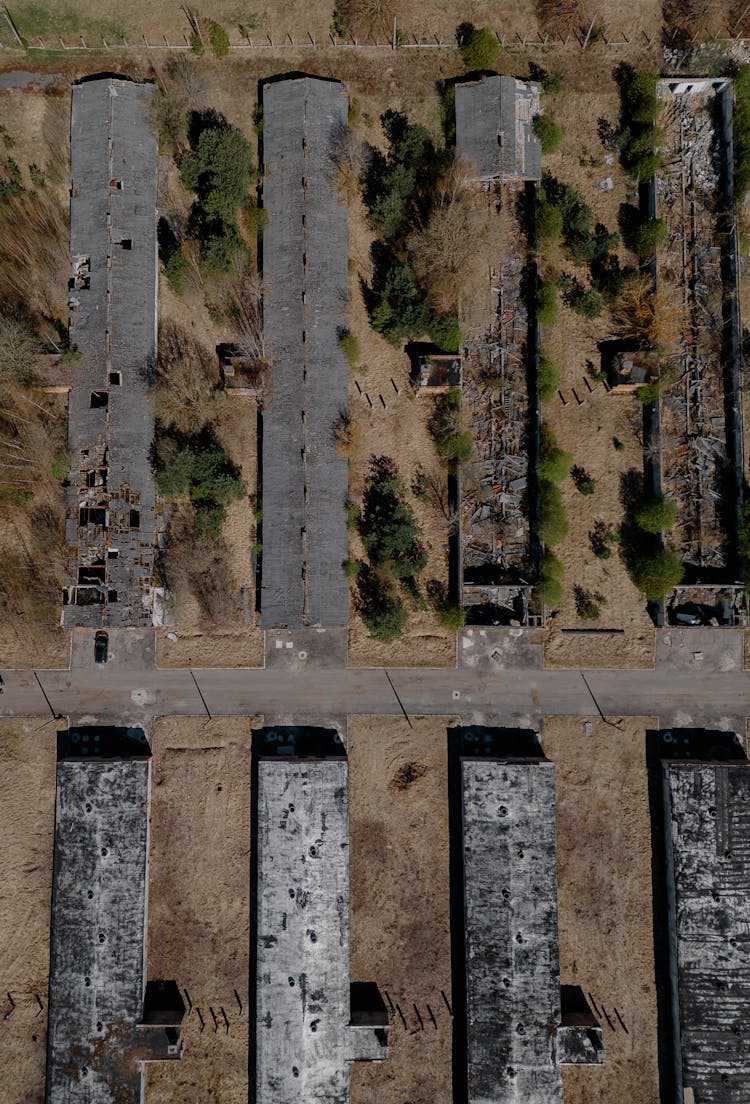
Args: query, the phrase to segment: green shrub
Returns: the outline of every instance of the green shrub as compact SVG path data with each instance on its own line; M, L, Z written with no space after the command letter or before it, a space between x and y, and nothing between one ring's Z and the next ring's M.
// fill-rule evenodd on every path
M434 343L442 352L453 353L458 351L462 338L457 316L452 313L434 314L428 330Z
M208 31L209 39L212 50L214 54L217 58L223 58L228 54L230 46L228 34L223 26L217 22L212 20L209 24Z
M555 483L543 479L540 488L540 515L537 528L537 534L546 546L550 547L564 540L569 530L569 524L559 488Z
M160 493L170 498L187 498L196 511L196 526L203 532L218 534L225 519L227 506L243 497L246 489L238 470L222 447L214 441L181 443L169 437L161 443L155 479Z
M559 149L562 139L562 131L558 124L548 115L539 115L534 118L533 125L534 133L540 140L542 152L545 155L554 153Z
M546 551L542 562L539 581L536 589L541 600L549 609L559 605L563 595L562 580L564 576L564 567L560 560L550 551Z
M366 565L361 566L357 579L357 610L367 630L374 638L387 643L400 636L408 619L408 613L391 583Z
M644 70L633 74L624 91L624 99L629 121L644 125L653 125L656 121L659 111L659 105L657 94L658 74L652 71Z
M347 559L343 563L343 569L347 579L354 581L358 578L362 565L358 560Z
M574 311L584 317L592 319L600 316L603 310L603 301L599 292L592 288L587 289L577 281L566 299Z
M560 386L560 379L558 371L552 360L542 352L539 357L539 361L537 371L537 381L540 397L542 402L550 401L555 395Z
M346 506L347 528L349 531L353 531L357 529L359 525L361 516L359 507L354 502L348 502Z
M189 268L185 256L181 249L176 249L171 255L165 265L165 274L171 287L176 294L180 295L184 289L185 283Z
M563 227L563 218L561 210L544 198L540 198L536 213L536 236L540 242L553 242L559 240Z
M640 528L646 532L653 534L659 534L667 531L673 527L677 519L678 510L677 503L673 500L663 496L644 501L634 510L633 519Z
M542 325L549 325L553 324L557 316L557 288L552 282L541 282L537 290L535 302L538 321Z
M354 334L347 330L341 337L338 345L346 358L349 365L352 369L356 367L359 361L361 354L361 346L358 337Z
M426 302L424 293L414 279L408 264L396 263L387 271L378 302L370 315L370 320L372 327L394 345L400 345L404 340L420 338L428 333L433 317L432 313Z
M436 440L436 448L439 456L443 459L449 461L458 461L466 459L471 453L473 442L471 434L467 432L449 434Z
M245 214L245 224L249 233L253 236L261 238L268 225L268 209L253 204L246 209Z
M642 554L635 559L632 568L632 576L635 583L648 601L661 601L667 593L682 581L684 570L679 557L673 550L666 548L649 553Z
M593 529L589 534L589 538L594 555L598 558L603 560L611 558L612 553L611 545L617 544L617 537L612 528L602 521L596 521Z
M427 582L427 596L430 604L435 612L438 623L447 631L456 633L465 626L466 618L465 610L451 598L447 586L438 579L432 579Z
M633 231L632 248L641 260L649 259L665 242L667 235L667 226L663 219L657 218L647 218Z
M570 473L572 465L572 455L560 448L552 430L542 425L540 441L540 460L538 466L538 473L541 480L557 484L561 483Z
M661 156L657 149L663 138L663 134L657 127L651 127L633 136L623 150L623 160L627 169L636 180L643 182L650 180L661 165Z
M571 470L571 477L576 488L583 496L592 496L596 490L597 480L593 477L581 466L575 465Z
M584 620L597 620L601 614L601 607L606 604L606 600L603 595L594 592L590 592L577 585L574 589L574 596L576 611L577 615Z
M372 565L376 567L387 565L395 578L403 578L420 573L426 565L428 557L421 540L421 532L411 508L403 499L404 487L393 460L385 456L372 458L364 490L362 511L359 523L359 530L363 545Z
M201 57L204 52L204 46L199 35L196 33L192 33L190 40L190 47L192 51L197 57Z
M54 458L50 466L50 472L53 479L61 481L66 478L70 469L70 462L68 456L59 456Z
M661 384L658 379L637 388L635 392L636 399L644 405L648 405L652 403L657 402L661 394Z
M465 66L470 70L491 70L495 68L499 54L499 43L493 32L487 28L474 28L461 45L460 50Z
M236 221L238 208L247 201L250 174L252 166L252 152L249 142L239 130L226 124L205 128L200 134L194 148L183 156L180 162L180 173L185 188L198 194L202 216L208 221L215 220L234 227Z

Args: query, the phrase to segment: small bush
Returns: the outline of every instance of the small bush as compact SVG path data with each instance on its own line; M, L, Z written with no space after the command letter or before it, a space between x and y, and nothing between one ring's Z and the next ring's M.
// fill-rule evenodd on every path
M540 514L537 530L537 534L547 547L561 543L567 535L569 530L569 523L559 488L556 484L546 480L542 480L540 491Z
M452 313L435 314L429 327L429 331L435 345L444 353L453 353L457 352L461 343L462 337L458 322L457 316Z
M553 242L559 240L563 226L563 217L560 209L542 197L539 202L536 214L536 236L540 242Z
M634 510L633 519L640 528L646 532L653 534L659 534L667 531L673 527L677 519L678 507L674 500L662 496L643 502Z
M401 635L408 618L408 613L391 583L375 572L367 565L362 565L357 576L357 595L356 604L359 615L371 636L383 642L389 642Z
M460 48L462 57L465 65L469 70L491 70L495 68L499 54L499 43L493 32L487 28L473 28Z
M601 614L601 607L606 604L606 600L603 595L595 592L590 592L579 586L574 586L574 595L576 612L579 617L584 620L597 620Z
M661 601L667 593L682 581L684 570L679 557L673 550L666 548L650 553L642 554L635 559L632 569L633 580L648 601Z
M636 399L644 405L648 405L652 403L657 402L661 394L661 384L658 379L637 388L635 392Z
M568 298L569 304L575 312L586 318L593 319L599 317L603 310L603 303L601 295L594 288L586 289L578 283Z
M576 488L583 496L590 496L594 494L597 484L597 480L590 475L583 467L576 465L571 469L571 477Z
M636 228L633 234L632 245L633 250L641 260L649 259L665 242L667 235L667 226L663 219L657 218L647 218Z
M342 566L347 579L353 581L358 578L362 565L358 560L347 559Z
M541 480L556 484L561 483L571 473L572 455L560 448L552 431L543 425L541 433L540 461L538 467L538 473Z
M208 31L209 39L213 53L218 58L223 58L228 54L230 46L228 34L223 26L215 21L210 21Z
M555 395L560 386L560 378L557 368L550 358L542 352L540 355L537 372L537 380L541 402L549 402Z
M184 289L189 267L184 254L181 249L177 249L170 257L165 266L165 274L170 285L175 294L180 295Z
M539 115L534 118L533 126L534 132L539 139L541 144L542 153L546 155L554 153L559 149L562 139L562 131L559 125L548 115Z
M658 73L651 71L646 70L634 73L624 91L624 100L630 122L646 125L653 125L656 121L659 111L659 104L657 96Z
M600 559L605 560L611 558L612 552L611 544L612 545L617 543L617 537L612 528L602 521L596 521L593 529L589 534L589 538L592 550L595 556Z
M438 623L445 629L450 632L456 633L465 626L466 618L465 610L456 602L451 599L447 588L440 580L433 579L427 582L427 593L430 604L435 612Z
M69 457L65 456L59 456L53 459L50 468L50 472L53 479L61 481L67 477L70 467Z
M268 212L266 208L258 207L256 204L248 207L245 213L245 224L250 235L259 238L262 236L268 225Z
M555 322L557 315L557 288L552 282L542 282L537 289L535 304L538 321L542 325L551 325Z
M564 574L564 567L560 560L550 551L546 551L542 563L539 582L536 589L541 600L548 607L553 608L559 604L563 595L562 581Z
M357 336L349 331L346 331L341 337L339 341L340 348L346 358L350 368L354 369L358 364L361 354L361 345Z
M359 525L361 516L359 508L355 503L349 502L346 507L347 527L348 531L356 531Z
M190 40L190 47L195 56L200 57L204 54L204 46L199 35L196 33L192 33Z

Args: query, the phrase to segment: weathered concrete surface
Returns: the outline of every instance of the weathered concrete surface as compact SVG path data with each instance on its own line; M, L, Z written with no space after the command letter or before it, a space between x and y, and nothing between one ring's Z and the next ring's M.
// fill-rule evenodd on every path
M349 863L348 772L346 758L306 759L280 757L259 760L257 767L257 897L255 1104L294 1104L299 1101L347 1104L349 1097L349 1063L354 1060L383 1058L386 1054L371 1028L350 1026L349 943Z
M655 663L660 667L673 670L691 670L697 673L704 671L738 671L743 669L744 629L723 628L719 629L701 626L682 628L678 626L670 626L656 631L655 640Z
M338 342L345 325L348 280L347 209L335 187L335 150L347 125L348 99L343 84L300 76L268 84L263 90L264 146L263 202L269 218L263 245L264 338L271 367L269 392L263 410L262 488L264 510L261 607L263 627L342 626L348 622L348 586L341 566L349 553L345 508L348 489L347 459L337 451L334 430L348 406L348 366Z
M465 926L467 1099L470 1104L563 1104L562 1062L596 1062L599 1057L601 1034L599 1028L589 1036L574 1025L563 1026L558 949L556 833L553 763L544 760L508 761L478 758L461 758L461 808L463 835L463 898Z
M111 78L75 84L72 97L70 243L73 267L69 296L71 344L79 351L69 403L69 444L72 463L65 534L74 551L64 619L65 627L142 626L151 625L151 590L156 524L153 478L150 464L153 418L149 396L149 376L156 354L157 255L156 250L156 142L148 119L152 86Z
M747 1045L747 1010L750 1005L750 964L747 951L750 928L750 762L700 763L686 761L663 764L667 882L676 1102L687 1101L690 1089L696 1104L745 1104L750 1098L750 1052Z
M138 1026L142 1018L145 984L145 945L150 787L150 761L146 759L71 759L58 762L53 890L46 1101L55 1104L141 1104L142 1061L179 1056L179 1039L168 1039L164 1028Z

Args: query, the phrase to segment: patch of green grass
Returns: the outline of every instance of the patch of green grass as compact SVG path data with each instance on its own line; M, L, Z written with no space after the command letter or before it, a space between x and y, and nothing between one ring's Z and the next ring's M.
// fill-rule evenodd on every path
M103 19L82 14L73 4L62 6L56 4L24 3L14 3L11 10L12 17L21 36L27 39L31 39L53 35L65 37L95 35L116 39L126 37L126 33L121 24L108 19Z

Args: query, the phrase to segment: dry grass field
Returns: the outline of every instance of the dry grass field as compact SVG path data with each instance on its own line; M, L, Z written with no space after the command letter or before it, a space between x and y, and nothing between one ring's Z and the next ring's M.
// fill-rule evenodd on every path
M55 726L41 718L28 718L16 721L0 720L0 794L5 820L4 839L0 854L0 1011L0 1067L3 1073L2 1099L9 1104L43 1104L46 1052L46 1015L49 963L50 917L54 836L56 760ZM17 1009L9 1019L4 1016L12 1009L6 995L10 991ZM36 995L43 1001L45 1011L40 1016Z
M188 1104L214 1099L225 1104L243 1104L248 1094L248 1013L250 890L250 736L253 718L236 718L204 723L196 720L166 719L157 722L152 735L153 765L148 953L149 977L176 980L183 991L187 990L195 1010L183 1021L184 1055L180 1062L147 1066L147 1098L151 1104L167 1104L178 1098ZM234 990L239 993L244 1008L241 1015ZM198 1009L206 1025L202 1033ZM220 1026L216 1031L211 1008ZM230 1022L227 1030L222 1008Z
M404 721L390 717L350 717L348 747L350 788L351 980L374 980L401 1010L406 1026L397 1013L392 1018L389 1059L382 1063L352 1066L352 1104L451 1104L451 1019L440 991L450 999L450 943L448 875L447 731L451 718L413 718L413 730ZM415 1004L425 1025L420 1027ZM436 1028L427 1008L435 1015Z
M556 763L556 782L560 963L562 984L577 984L596 1001L602 1023L605 1058L600 1068L568 1067L564 1068L565 1104L658 1104L657 1027L651 900L651 846L645 742L645 732L654 722L647 719L627 718L617 730L594 719L591 735L584 732L583 718L546 718L541 736L546 757ZM616 1008L625 1026L618 1022Z

